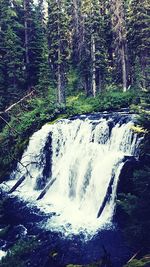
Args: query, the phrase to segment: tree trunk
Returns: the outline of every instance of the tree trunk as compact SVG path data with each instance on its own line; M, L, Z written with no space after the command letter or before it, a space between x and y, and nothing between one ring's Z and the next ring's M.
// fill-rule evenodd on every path
M25 49L26 65L30 64L29 63L29 43L28 28L28 0L24 0L24 19L25 35Z
M122 45L121 50L121 55L122 69L122 74L123 88L123 92L126 92L127 90L127 69L126 62L125 49L124 45Z
M147 66L146 61L146 57L144 52L142 50L140 58L141 67L142 77L142 89L146 89L146 64Z
M59 39L58 54L58 61L57 65L58 63L57 70L57 82L58 98L58 103L60 103L60 104L64 102L64 100L62 88L62 77L61 62L61 46L60 37L59 35Z
M98 92L101 93L102 91L102 76L100 70L98 72Z
M79 57L79 61L82 57L82 55L85 44L85 18L83 14L81 12L80 17L80 27L79 38L78 43Z
M60 18L58 18L58 61L57 65L58 63L57 70L57 82L58 98L58 103L65 103L65 94L64 81L64 77L63 62L61 62L61 41L60 24ZM59 10L60 10L61 6L60 5L60 0L57 0L57 2Z
M44 0L38 0L38 8L40 12L40 19L43 26L44 26L44 19L45 13Z
M58 74L56 75L58 75L57 79L57 83L58 95L58 103L59 103L63 102L61 100L61 74L60 69L60 65L58 62L58 70L57 68Z
M80 62L81 48L81 39L80 41L81 37L80 24L79 11L79 7L78 0L73 0L73 22L74 20L73 24L74 24L73 26L75 30L74 32L73 41L74 39L73 44L74 56L74 60L75 64L78 64Z
M57 82L58 96L58 103L65 103L65 79L62 69L61 71L61 66L58 62L58 70L57 68L58 72L58 78Z
M127 35L125 20L125 12L122 0L111 0L111 4L112 20L113 29L114 33L115 47L116 47L115 51L118 56L121 63L122 73L122 79L123 91L125 92L127 91L128 81L128 69L129 63L128 65L127 43L127 39L126 35Z
M89 89L91 89L89 85L89 78L88 74L85 74L84 79L84 89L87 97L91 95L91 90Z
M77 0L73 0L74 17L75 25L76 36L80 35L79 34L79 20L78 7Z
M95 98L96 96L96 65L95 67L96 59L95 54L96 50L95 45L95 38L93 34L92 33L91 40L91 48L92 52L91 50L92 60L92 93Z

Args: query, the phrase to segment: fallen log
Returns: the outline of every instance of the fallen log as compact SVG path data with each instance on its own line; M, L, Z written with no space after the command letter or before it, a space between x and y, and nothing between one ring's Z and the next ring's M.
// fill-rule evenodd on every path
M9 123L5 117L6 117L6 113L8 116L9 112L10 111L17 105L23 102L24 100L33 95L34 91L33 89L31 92L26 95L18 101L7 108L5 110L0 112L0 117L5 124L12 130L16 133L19 134Z
M13 193L21 184L25 179L27 177L23 176L22 176L11 189L8 193L9 194Z
M7 124L9 128L15 132L16 134L20 134L6 121L0 114L0 118Z
M42 199L49 189L53 184L56 180L56 178L55 178L51 180L40 194L38 198L36 199L38 200Z
M24 101L25 99L33 95L34 91L33 89L31 92L26 95L18 101L10 106L2 112L0 112L0 114L7 113L8 112L17 105Z
M106 194L101 206L100 206L97 216L98 219L100 217L105 207L107 202L109 202L110 198L111 198L112 190L113 182L114 184L115 175L113 174L108 187Z
M127 263L127 264L131 262L132 260L136 258L136 257L141 251L141 249L139 250L131 257Z

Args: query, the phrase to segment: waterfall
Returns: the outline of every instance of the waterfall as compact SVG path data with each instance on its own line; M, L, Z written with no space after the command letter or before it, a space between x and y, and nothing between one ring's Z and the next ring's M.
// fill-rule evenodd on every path
M54 124L46 124L30 138L29 144L23 155L21 160L16 169L11 176L11 181L7 183L14 188L9 192L12 192L24 198L37 205L46 212L54 212L55 216L49 219L49 223L51 227L62 227L66 229L70 228L76 231L80 229L89 229L89 231L93 231L111 224L115 207L115 201L118 181L121 170L126 160L130 157L137 155L139 140L137 134L132 131L133 121L129 116L120 115L117 119L110 116L100 116L94 119L88 116L71 119L63 119Z

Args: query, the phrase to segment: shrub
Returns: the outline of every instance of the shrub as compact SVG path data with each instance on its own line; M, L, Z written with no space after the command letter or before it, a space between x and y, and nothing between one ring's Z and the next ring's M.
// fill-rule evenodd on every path
M37 247L38 243L36 238L32 237L30 238L27 239L29 240L20 240L7 252L6 256L1 259L0 264L1 267L25 267L29 265L30 266L28 263L30 260L29 253L33 253L33 252Z

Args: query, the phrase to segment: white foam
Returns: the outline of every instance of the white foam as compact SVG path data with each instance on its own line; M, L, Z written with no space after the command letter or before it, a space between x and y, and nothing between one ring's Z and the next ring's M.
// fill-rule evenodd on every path
M0 250L0 260L4 257L6 256L7 252L6 252L2 250Z
M55 212L57 216L53 216L46 224L46 227L58 229L66 233L77 233L82 230L90 233L94 233L100 228L111 226L112 219L115 207L115 199L118 181L120 172L124 163L123 160L125 155L134 155L137 145L137 135L131 130L133 123L129 122L121 125L117 124L114 126L110 135L109 126L109 122L105 119L101 119L97 121L95 127L89 119L83 120L77 119L72 121L66 120L62 120L53 125L46 125L32 136L30 140L29 145L23 156L20 164L18 164L17 171L13 173L12 178L19 179L22 175L26 176L25 180L18 188L15 193L32 202L36 203L40 208L46 212ZM43 148L50 133L52 136L52 177L49 177L49 182L52 178L56 180L42 199L37 202L36 200L41 191L34 190L37 181L42 175L45 161ZM111 194L108 199L100 217L97 218L99 210L102 205L112 178L113 178Z

